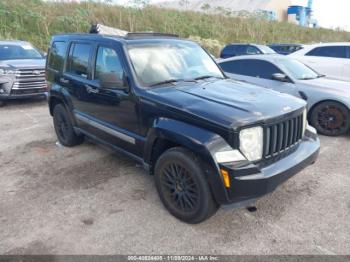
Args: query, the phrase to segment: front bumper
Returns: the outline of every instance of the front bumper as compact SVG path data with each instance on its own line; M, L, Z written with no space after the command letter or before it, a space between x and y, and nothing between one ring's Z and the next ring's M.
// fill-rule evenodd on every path
M249 163L240 166L226 167L220 167L229 171L231 188L225 188L225 197L221 196L220 204L236 204L242 202L249 202L249 200L254 200L263 196L273 191L281 184L302 170L316 161L319 152L320 144L317 134L310 130L307 130L303 139L294 151L281 159L269 165L265 166L261 164L253 164Z
M47 94L47 90L45 86L44 88L42 83L41 83L37 85L30 85L30 87L16 87L15 84L18 79L16 79L16 76L1 76L0 79L0 99L1 101L5 100L18 99L23 99L37 97L46 96Z
M19 94L12 94L14 93L3 95L4 94L0 94L0 101L8 100L21 99L26 99L40 97L47 97L47 93L46 90L36 90L36 92L27 93Z

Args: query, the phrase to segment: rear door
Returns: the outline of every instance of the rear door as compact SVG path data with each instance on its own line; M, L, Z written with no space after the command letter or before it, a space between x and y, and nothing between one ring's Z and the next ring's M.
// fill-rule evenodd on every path
M303 59L304 64L305 63L319 73L327 75L329 77L342 79L344 71L343 68L347 58L346 50L346 46L320 46L322 47L317 47L313 49L306 53Z
M90 97L86 90L86 86L91 82L91 65L90 67L93 51L94 46L91 42L85 41L74 41L69 44L68 58L66 62L64 71L62 75L59 79L60 84L65 87L65 89L69 95L72 105L71 105L73 109L75 114L80 113L86 113L89 109L91 102ZM88 130L89 126L85 123L80 123L82 128Z
M136 150L136 143L143 138L139 135L138 110L138 102L137 98L133 93L127 80L126 65L124 61L122 49L117 43L112 44L104 43L97 43L94 49L91 63L92 69L91 80L84 87L89 103L84 109L84 116L80 117L83 121L86 115L90 121L92 133L96 134L105 141L111 144L115 145L135 154L139 154L140 150ZM103 77L107 75L112 78L122 80L119 84L106 85L103 81Z

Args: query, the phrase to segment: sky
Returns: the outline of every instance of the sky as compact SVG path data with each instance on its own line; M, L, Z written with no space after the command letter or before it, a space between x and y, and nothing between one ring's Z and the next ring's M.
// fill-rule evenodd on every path
M350 31L350 14L349 16L350 8L350 0L314 0L314 17L318 20L320 27L333 28L341 28ZM292 3L296 5L302 5L307 6L307 0L292 0ZM165 1L163 0L150 0L151 3L155 3ZM128 0L115 0L115 2L125 2Z
M350 31L350 19L349 15L350 5L350 0L314 0L314 16L318 21L320 26L330 28L335 28L339 27L346 30ZM300 5L306 5L308 0L293 0L293 4Z

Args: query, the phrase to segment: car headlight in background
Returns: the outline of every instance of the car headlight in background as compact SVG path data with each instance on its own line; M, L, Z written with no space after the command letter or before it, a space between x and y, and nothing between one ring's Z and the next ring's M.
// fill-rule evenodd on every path
M7 69L5 68L0 68L0 75L12 75L16 74L16 70Z
M252 161L256 161L261 159L262 158L263 148L263 128L259 126L259 127L246 128L246 129L241 130L239 135L240 141L240 149L241 151L248 160Z

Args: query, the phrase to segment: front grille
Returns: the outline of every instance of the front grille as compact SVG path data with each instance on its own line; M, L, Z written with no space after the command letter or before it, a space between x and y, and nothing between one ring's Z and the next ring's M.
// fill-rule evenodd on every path
M264 139L265 143L264 144L263 158L268 159L279 155L284 152L285 152L294 147L302 140L304 127L303 119L303 114L283 121L278 123L273 124L265 126Z
M41 89L46 88L45 74L45 70L43 69L19 69L21 70L17 70L16 78L14 83L12 89L17 90L26 90Z

